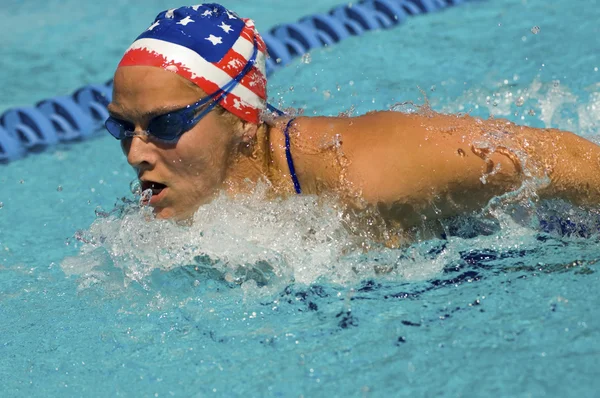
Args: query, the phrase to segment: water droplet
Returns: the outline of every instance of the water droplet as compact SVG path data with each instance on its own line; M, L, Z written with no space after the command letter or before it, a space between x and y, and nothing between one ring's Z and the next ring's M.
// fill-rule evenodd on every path
M323 90L324 99L327 100L331 98L331 92L329 90L325 90L324 92Z
M350 86L353 86L355 84L354 81L351 80L349 83ZM597 68L596 69L597 71Z
M149 205L151 199L153 194L152 191L152 189L145 189L141 194L141 196L139 202L140 206L145 206Z
M535 116L536 112L532 109L531 108L528 112L529 115L531 116Z
M521 96L517 98L515 102L516 106L520 107L523 106L523 105L525 101L523 97Z
M58 193L59 192L62 192L63 190L63 188L60 184L57 188Z
M532 33L537 35L540 31L540 27L539 26L535 26L531 28L531 31Z
M135 195L141 195L142 190L141 189L141 184L139 180L137 179L136 179L130 182L130 192Z
M312 60L311 55L310 53L305 53L302 57L302 63L306 64L310 64Z

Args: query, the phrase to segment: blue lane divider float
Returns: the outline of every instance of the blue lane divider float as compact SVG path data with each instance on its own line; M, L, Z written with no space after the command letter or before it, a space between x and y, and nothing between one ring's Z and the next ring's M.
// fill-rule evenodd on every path
M295 58L303 55L313 49L332 45L350 36L360 35L370 30L391 28L402 22L409 16L427 13L463 3L470 0L364 0L353 4L343 5L334 8L327 13L307 16L294 23L276 26L263 35L270 56L266 62L267 75L271 75L276 70L289 64ZM112 80L104 84L84 86L69 96L63 96L41 101L33 107L21 107L7 110L0 117L0 163L5 163L22 157L27 153L38 152L57 143L79 141L95 135L108 115L106 108L112 96Z

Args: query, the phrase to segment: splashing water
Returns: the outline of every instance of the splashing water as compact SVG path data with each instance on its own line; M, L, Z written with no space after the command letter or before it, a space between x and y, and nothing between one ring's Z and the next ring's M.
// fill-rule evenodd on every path
M441 111L445 113L467 112L487 118L488 114L495 117L517 117L520 123L541 127L552 127L571 131L586 137L598 135L598 126L600 126L600 84L592 85L576 93L565 84L559 81L545 82L534 80L527 87L517 88L509 84L499 83L497 89L493 91L482 88L478 88L465 91L461 96L453 100L443 99L434 97L431 99L432 105L437 106L442 101Z
M331 203L319 204L321 200L310 196L292 198L284 200L266 200L264 190L259 189L255 194L234 200L222 196L198 210L191 225L179 225L174 222L154 219L150 208L143 206L144 200L129 202L119 211L112 211L97 219L90 228L77 237L82 244L80 256L69 259L62 265L72 273L82 274L99 265L88 258L98 257L98 250L105 252L112 263L123 270L128 280L141 281L155 269L167 271L184 266L193 266L196 271L207 269L214 271L227 281L239 283L251 279L263 284L275 281L309 283L326 274L332 281L343 283L354 278L357 271L351 260L339 261L343 256L353 251L354 241L344 227L339 207ZM102 261L107 260L101 255Z
M289 283L311 284L320 281L338 284L352 284L371 278L417 281L434 277L450 264L457 262L463 253L478 247L496 250L536 247L539 230L531 227L543 225L531 201L500 198L482 211L480 215L443 221L448 236L445 240L433 239L417 242L407 247L392 249L375 243L368 252L348 227L343 209L333 200L307 196L297 196L284 199L268 199L264 185L250 195L232 199L223 195L197 210L191 225L183 225L170 221L154 219L152 209L138 200L127 200L110 212L98 212L98 218L87 231L79 231L75 238L81 243L80 255L65 259L61 265L66 274L80 276L80 288L84 289L98 283L104 283L115 268L122 271L124 286L134 282L147 287L153 271L170 272L182 270L196 280L214 279L254 291L261 287L273 293ZM576 214L571 206L546 206L546 219L552 220L554 214L567 215L574 234L580 234L579 225L590 219L590 213ZM565 228L565 224L545 222L544 227L551 232L552 228Z

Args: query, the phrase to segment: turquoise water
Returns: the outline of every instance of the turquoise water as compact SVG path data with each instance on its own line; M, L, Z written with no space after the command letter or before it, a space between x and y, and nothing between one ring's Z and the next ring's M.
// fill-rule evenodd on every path
M355 240L344 228L334 204L319 206L309 197L273 202L261 200L261 194L233 201L222 197L198 211L195 227L179 227L163 222L146 223L145 212L118 199L133 199L128 184L134 177L113 138L101 135L95 140L51 149L0 168L0 382L3 396L506 396L595 396L598 389L600 322L598 316L598 212L583 212L561 203L523 204L518 217L502 206L472 219L447 223L448 239L423 241L403 250L376 248L367 253L354 248ZM310 54L310 63L299 61L273 75L269 87L274 103L304 109L305 114L361 113L408 101L421 105L425 93L433 109L507 118L522 124L568 129L597 142L600 113L599 3L593 0L578 8L568 1L511 0L478 2L411 19L394 30L371 33ZM5 32L0 42L5 59L0 75L3 91L0 108L32 104L40 99L71 92L84 84L106 81L123 50L160 10L181 4L167 1L146 1L143 6L120 0L97 5L72 1L22 2L8 0L0 5ZM336 1L321 1L317 4L262 0L255 2L230 1L225 4L242 14L254 17L262 29L334 6ZM106 216L118 203L124 214ZM381 267L391 268L387 274L375 273Z

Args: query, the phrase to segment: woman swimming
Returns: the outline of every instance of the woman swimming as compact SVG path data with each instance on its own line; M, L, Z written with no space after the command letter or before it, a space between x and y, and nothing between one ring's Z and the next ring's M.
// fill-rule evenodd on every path
M551 129L537 129L518 126L505 120L483 120L467 116L442 115L431 111L410 114L388 111L370 113L359 117L291 117L275 114L266 102L265 45L251 20L243 19L218 4L205 4L163 11L126 52L115 73L113 99L109 106L108 131L121 142L124 153L136 172L144 190L151 189L153 194L149 202L158 218L188 219L201 206L223 191L231 195L249 190L261 181L266 181L277 196L298 193L313 195L332 194L353 209L376 208L385 220L401 229L419 224L424 219L441 219L481 209L494 197L513 192L544 198L561 198L579 205L594 206L600 203L600 147L572 133Z

